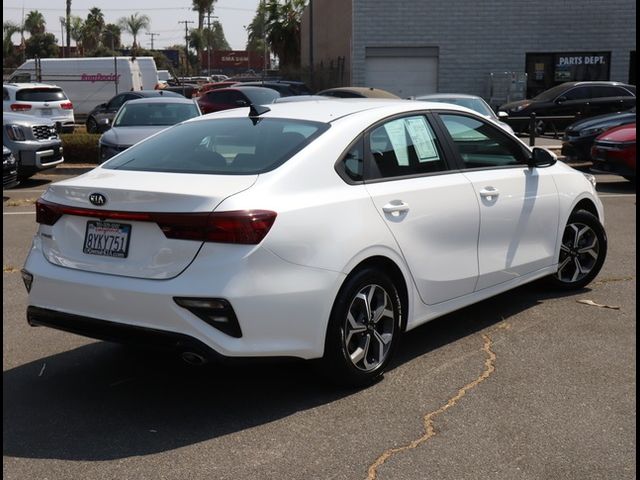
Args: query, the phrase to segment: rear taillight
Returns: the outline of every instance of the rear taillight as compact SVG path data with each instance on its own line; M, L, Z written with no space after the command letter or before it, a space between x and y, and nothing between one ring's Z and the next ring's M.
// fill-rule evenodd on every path
M65 110L71 110L73 109L73 105L71 102L61 103L60 107Z
M33 107L29 104L11 104L10 109L11 107L11 110L16 112L27 111L31 109Z
M157 223L160 228L167 238L175 239L203 241L217 243L258 244L264 239L274 223L277 213L272 211L258 210L251 210L205 213L171 213L107 211L63 206L39 198L36 202L36 222L45 225L54 225L62 215L72 215L114 220L152 222Z

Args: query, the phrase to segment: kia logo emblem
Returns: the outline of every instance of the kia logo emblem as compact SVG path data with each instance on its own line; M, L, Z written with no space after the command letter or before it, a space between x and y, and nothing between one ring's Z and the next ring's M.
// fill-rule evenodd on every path
M106 204L107 200L105 196L99 193L94 193L90 194L89 199L91 203L97 206L101 206L105 204Z

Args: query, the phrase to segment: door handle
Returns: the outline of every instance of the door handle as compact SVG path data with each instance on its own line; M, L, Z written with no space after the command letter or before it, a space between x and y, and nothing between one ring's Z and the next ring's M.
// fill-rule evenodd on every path
M482 189L480 191L480 196L489 200L493 200L493 197L498 197L499 195L499 191L494 187L489 186Z
M390 214L394 214L394 213L398 214L407 212L409 209L409 204L406 203L400 200L394 200L387 204L382 207L383 212Z

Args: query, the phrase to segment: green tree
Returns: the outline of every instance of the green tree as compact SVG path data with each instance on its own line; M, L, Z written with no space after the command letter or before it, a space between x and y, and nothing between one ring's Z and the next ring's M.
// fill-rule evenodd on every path
M35 33L37 34L32 34L30 38L25 41L25 52L28 58L36 57L43 58L47 58L58 57L59 53L59 49L56 37L50 33Z
M101 41L104 46L113 50L121 48L121 28L114 24L106 24L103 30L102 35Z
M105 25L104 15L100 9L94 6L89 12L85 21L84 20L83 39L83 47L89 52L96 49L100 45L103 32Z
M80 17L72 15L70 19L69 29L71 38L73 39L76 45L78 51L78 55L83 54L84 50L83 44L84 30L84 21Z
M278 57L281 68L285 69L290 68L297 68L300 64L300 27L301 17L306 4L306 0L283 0L281 4L278 0L270 0L266 7L267 13L266 26L267 40L270 47L274 54Z
M266 5L261 1L257 8L256 13L251 23L247 28L248 38L246 46L246 50L259 52L263 54L265 49L264 32L266 16Z
M33 10L28 13L24 21L24 29L32 35L41 34L45 32L45 26L46 22L42 13L38 12L37 10Z
M138 47L137 40L137 36L141 29L149 29L150 25L150 18L143 14L141 15L137 12L127 17L123 17L118 21L118 25L125 31L129 33L133 36L133 40L132 49L135 53Z
M17 33L21 33L23 30L22 26L10 21L3 22L3 66L12 66L17 63L17 59L14 54L14 45L12 40L12 36Z

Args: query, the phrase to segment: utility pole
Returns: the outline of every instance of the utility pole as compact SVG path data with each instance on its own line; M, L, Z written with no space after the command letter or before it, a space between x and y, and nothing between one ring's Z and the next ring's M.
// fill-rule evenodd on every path
M314 44L313 39L314 41L314 28L313 21L314 23L313 14L313 0L309 0L309 30L310 34L309 43L309 50L310 72L310 85L314 85Z
M151 36L151 50L154 50L154 37L159 36L159 34L158 33L154 33L148 32L144 34L147 35Z
M262 80L264 82L266 72L267 64L267 56L268 54L267 49L266 30L267 28L266 23L267 13L266 8L266 4L265 0L261 0L263 13L263 19L262 23L264 51L263 61Z
M207 38L207 54L208 58L207 65L207 75L210 76L211 74L211 52L210 37L212 33L211 28L211 18L217 19L217 16L212 16L211 11L207 11L207 25L208 29Z
M185 76L188 75L189 71L188 52L188 24L193 23L195 22L193 21L183 20L185 21L178 21L179 24L184 22L185 26Z

